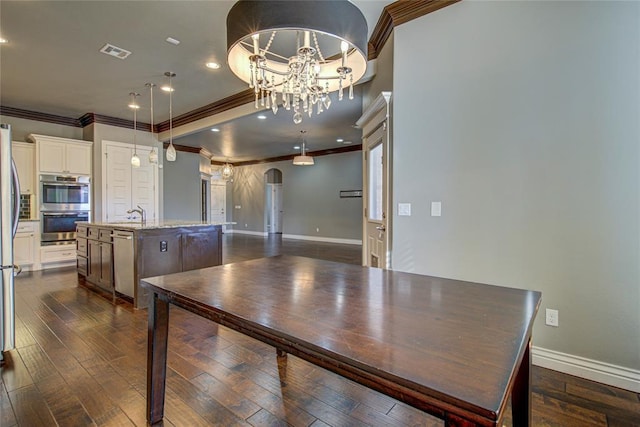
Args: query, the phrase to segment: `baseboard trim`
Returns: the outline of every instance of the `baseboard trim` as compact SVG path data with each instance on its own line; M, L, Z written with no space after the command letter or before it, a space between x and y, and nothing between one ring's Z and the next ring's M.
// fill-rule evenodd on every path
M533 346L532 351L532 362L534 365L554 370L612 386L640 393L640 371L568 354Z
M358 245L362 245L362 241L355 239L350 239L336 238L317 236L298 235L286 234L282 234L282 238L286 239L311 241L333 243L341 244ZM257 236L264 237L268 237L268 233L264 232L253 231L233 229L230 229L225 231L227 233L231 233L252 235Z
M253 236L267 237L268 234L264 232L253 231L245 230L231 229L229 229L224 232L226 233L238 234L255 235Z
M350 239L336 238L316 236L297 235L283 234L282 237L286 239L301 240L321 242L334 243L341 244L358 245L362 245L362 241L355 239Z

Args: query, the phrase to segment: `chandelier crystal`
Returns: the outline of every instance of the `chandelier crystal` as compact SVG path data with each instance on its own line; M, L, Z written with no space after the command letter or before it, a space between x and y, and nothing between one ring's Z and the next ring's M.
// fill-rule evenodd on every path
M234 5L227 17L227 33L228 61L231 70L254 90L256 108L271 109L275 115L281 107L293 111L293 122L300 124L304 115L320 114L331 106L330 94L338 90L338 100L342 100L347 89L349 99L353 99L353 86L366 72L367 23L359 8L348 1L271 1L241 0Z

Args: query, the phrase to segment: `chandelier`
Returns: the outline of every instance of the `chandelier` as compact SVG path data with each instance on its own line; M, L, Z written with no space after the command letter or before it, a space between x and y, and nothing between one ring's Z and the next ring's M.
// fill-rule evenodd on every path
M305 138L306 130L301 130L301 137L302 141L301 146L301 155L295 156L293 160L294 165L304 166L309 165L314 165L314 158L306 154L306 140Z
M228 181L232 178L233 174L233 165L229 163L226 163L222 166L221 171L221 175L223 179Z
M275 115L280 105L287 110L293 110L293 121L297 124L301 123L303 114L321 113L331 105L330 93L338 91L338 100L342 100L346 89L350 99L353 99L353 85L364 75L366 68L367 25L364 17L358 8L347 0L331 1L301 1L241 0L234 5L227 16L227 36L228 62L231 70L255 91L255 107L271 109Z

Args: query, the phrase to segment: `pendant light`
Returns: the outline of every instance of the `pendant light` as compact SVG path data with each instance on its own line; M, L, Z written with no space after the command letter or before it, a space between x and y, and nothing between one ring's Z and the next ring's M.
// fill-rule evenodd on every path
M136 100L136 98L140 95L134 92L129 93L131 100L129 106L133 111L134 115L133 124L133 138L134 152L131 158L131 163L132 167L136 168L140 167L140 159L137 154L136 140L137 126L137 111L140 107Z
M314 161L313 157L306 155L306 142L305 138L306 130L301 130L301 137L302 141L301 146L301 155L294 157L293 162L294 165L306 166L307 165L314 165Z
M156 85L152 83L146 83L145 86L149 87L150 93L150 123L151 131L150 129L151 139L151 145L152 147L149 153L149 164L158 164L158 156L157 149L155 145L154 136L154 108L153 93L153 89Z
M172 162L176 160L176 151L172 141L172 94L173 90L172 83L172 77L176 77L176 74L172 72L165 72L165 77L166 75L169 79L169 129L170 137L169 142L170 142L166 152L166 160Z

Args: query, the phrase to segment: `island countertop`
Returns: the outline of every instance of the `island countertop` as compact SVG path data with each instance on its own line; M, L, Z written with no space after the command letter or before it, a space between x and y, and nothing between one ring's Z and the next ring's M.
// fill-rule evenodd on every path
M147 221L143 224L139 221L107 222L98 222L94 221L90 222L78 222L78 225L84 225L105 228L132 230L148 230L168 228L198 227L207 226L214 226L231 225L236 223L230 222L226 222L214 223L198 221L174 220L155 220L153 221Z

